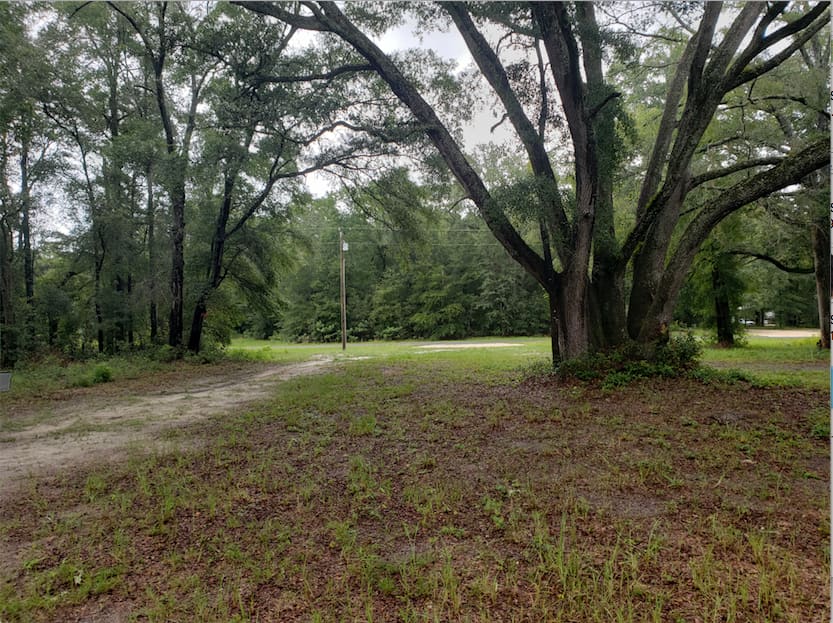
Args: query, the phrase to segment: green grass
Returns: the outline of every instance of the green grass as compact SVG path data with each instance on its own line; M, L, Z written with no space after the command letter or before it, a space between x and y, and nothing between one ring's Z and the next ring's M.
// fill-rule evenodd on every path
M755 384L765 386L802 387L821 389L829 387L830 381L829 365L831 352L816 348L816 338L789 339L748 336L744 346L729 349L710 346L704 348L701 360L704 365L725 370L735 370L740 371Z

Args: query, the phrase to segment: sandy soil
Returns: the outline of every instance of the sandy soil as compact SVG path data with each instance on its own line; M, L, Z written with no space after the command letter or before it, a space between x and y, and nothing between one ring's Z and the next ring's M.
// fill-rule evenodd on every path
M748 334L753 336L779 338L787 338L794 339L798 338L819 337L819 330L803 329L749 329Z
M443 351L467 349L488 348L513 347L524 346L520 343L502 342L453 342L439 342L426 344L414 347L418 349L423 349L427 351Z
M267 397L279 382L321 371L332 362L330 358L319 358L300 363L273 366L254 374L241 370L232 375L207 376L187 381L175 391L161 389L137 395L133 394L115 396L104 401L92 399L73 400L50 410L47 416L24 419L21 429L0 435L0 498L30 476L63 470L73 466L119 457L127 447L140 445L147 449L169 448L176 443L165 439L164 431L214 415L237 410Z

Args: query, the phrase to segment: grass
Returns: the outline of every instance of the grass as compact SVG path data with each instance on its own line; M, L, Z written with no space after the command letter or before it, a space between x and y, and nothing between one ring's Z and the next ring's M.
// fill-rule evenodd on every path
M702 364L724 370L735 370L742 371L746 377L756 384L774 386L804 387L823 389L830 386L830 374L828 369L830 361L830 352L816 348L816 338L789 339L748 336L743 347L729 349L710 346L703 349Z
M411 344L350 344L344 357L339 348L235 342L233 350L262 360L295 361L323 354L341 362L329 373L289 380L268 400L242 413L231 413L179 431L183 439L204 441L169 454L134 449L125 460L31 480L0 505L0 620L7 622L89 619L92 613L120 608L125 620L280 621L808 621L829 618L829 419L827 391L757 382L704 383L694 379L649 379L613 389L529 372L547 359L547 340L519 340L523 346L427 353ZM752 344L728 364L746 371L761 363L800 364L801 343L772 355ZM112 382L82 391L110 391L122 381L114 365ZM707 350L705 360L724 353Z

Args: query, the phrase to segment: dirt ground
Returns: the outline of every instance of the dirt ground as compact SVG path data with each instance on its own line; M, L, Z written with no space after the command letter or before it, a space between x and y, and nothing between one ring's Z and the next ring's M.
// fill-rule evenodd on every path
M786 338L793 339L814 337L818 337L819 333L819 330L803 329L749 329L748 334L752 336L776 338Z
M13 407L14 429L0 434L0 500L24 480L32 476L63 470L73 466L91 463L119 456L119 450L137 444L151 448L165 448L176 442L165 439L165 431L221 412L239 409L269 395L277 383L321 371L330 364L331 359L323 357L300 363L285 365L271 365L254 373L250 366L242 370L212 370L206 375L187 379L180 384L170 386L162 380L156 388L126 385L106 392L79 392L45 405Z

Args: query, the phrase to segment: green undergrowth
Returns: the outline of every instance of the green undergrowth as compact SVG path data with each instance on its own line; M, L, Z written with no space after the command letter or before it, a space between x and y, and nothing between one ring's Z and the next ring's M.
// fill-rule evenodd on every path
M698 359L702 350L700 343L690 334L673 337L667 342L652 348L650 353L645 348L635 343L629 343L622 347L608 352L600 352L562 362L556 369L557 374L564 379L574 378L582 381L601 380L602 388L608 390L626 386L635 380L654 377L673 378L682 376L698 366Z
M754 388L801 387L812 389L823 389L829 386L829 373L827 367L830 353L817 348L813 339L792 339L751 337L746 345L728 349L706 345L690 334L672 337L668 343L650 354L638 345L630 344L611 352L597 353L563 362L555 369L560 378L600 382L603 389L610 390L626 386L638 380L657 377L666 378L689 377L706 384L725 386L744 384ZM542 366L537 372L542 374L547 372Z

